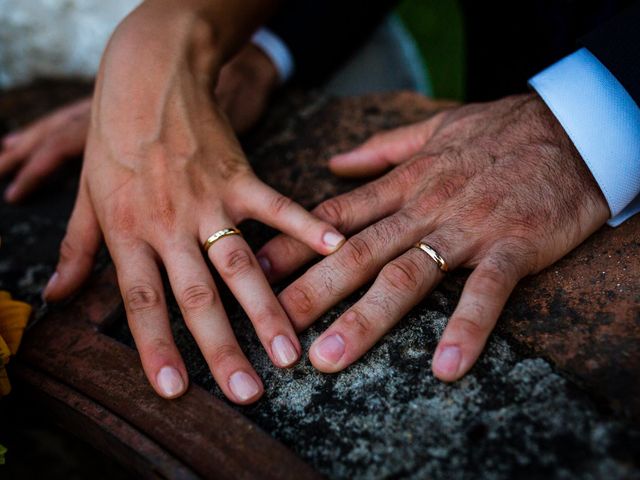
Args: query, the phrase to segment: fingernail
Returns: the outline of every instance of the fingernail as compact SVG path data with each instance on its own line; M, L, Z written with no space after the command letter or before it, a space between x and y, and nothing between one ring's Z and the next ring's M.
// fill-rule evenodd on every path
M10 184L6 189L4 193L4 199L7 201L13 201L16 193L17 187L15 184Z
M290 366L292 364L298 359L298 354L289 338L283 335L279 335L274 338L271 345L273 353L276 358L278 365L284 367Z
M184 382L178 371L174 367L165 366L158 372L156 380L158 385L164 396L169 397L174 397L180 394L184 389Z
M345 349L345 343L339 334L334 334L328 336L321 340L319 344L315 348L315 353L325 362L336 366L344 353Z
M45 301L48 300L48 296L50 292L50 290L54 288L59 278L59 275L57 271L56 271L51 277L48 282L43 291L42 296L42 297Z
M260 388L252 376L242 371L237 371L230 376L229 381L229 386L233 394L241 401L246 401L256 396L260 392Z
M324 233L323 240L324 244L333 250L337 249L345 241L345 237L342 235L331 231Z
M445 346L440 352L435 361L435 366L434 368L438 375L441 375L447 377L452 377L457 373L461 360L461 352L458 346Z
M270 273L272 268L271 263L266 257L258 256L257 259L260 266L264 273L268 276Z

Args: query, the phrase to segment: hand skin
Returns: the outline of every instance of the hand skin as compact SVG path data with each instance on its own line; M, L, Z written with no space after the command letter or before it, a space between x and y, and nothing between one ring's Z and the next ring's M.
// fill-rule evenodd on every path
M344 238L332 226L316 218L257 179L219 106L213 100L210 87L217 77L219 69L245 39L237 31L249 35L268 1L250 0L236 2L194 1L146 1L118 26L103 56L91 109L91 121L77 200L61 248L59 264L44 293L46 301L59 301L78 289L88 276L103 236L114 262L128 320L147 377L158 394L171 399L185 393L188 381L186 369L172 337L159 268L164 267L185 321L221 389L230 400L243 405L257 400L263 392L261 381L239 347L221 303L202 251L202 243L213 233L252 217L294 236L319 253L328 254L337 249ZM301 348L292 325L274 295L251 250L241 236L224 237L209 249L207 256L249 316L266 351L276 366L287 367L298 360Z
M81 155L85 148L90 121L91 109L91 96L58 109L20 130L5 136L0 147L0 178L14 172L14 179L4 192L5 202L16 203L25 199L46 181L48 177L66 162ZM215 90L216 101L223 110L236 134L241 135L252 129L257 123L265 112L270 98L278 85L278 73L271 61L259 47L249 43L230 61L222 69Z
M91 98L86 98L61 108L32 123L22 130L14 132L4 137L0 154L0 178L15 172L14 178L4 192L4 200L13 204L24 199L35 190L55 171L72 158L79 156L84 149L88 132L91 103Z
M424 252L411 246L420 241L432 246L447 261L450 269L462 267L472 269L458 304L435 351L432 366L434 375L444 381L455 381L468 372L478 358L512 290L520 279L556 262L600 227L610 217L607 204L583 161L552 114L537 95L512 96L492 103L468 105L447 110L423 122L377 135L356 150L330 159L330 168L335 174L347 176L377 175L392 167L390 172L360 188L322 203L313 212L338 227L343 233L353 235L337 253L317 263L281 293L279 299L298 331L305 329L331 307L369 281L375 279L369 291L337 319L310 347L309 356L314 366L322 372L338 372L357 360L437 285L444 275ZM256 254L272 266L268 273L272 281L285 277L313 258L312 252L287 236L278 236Z

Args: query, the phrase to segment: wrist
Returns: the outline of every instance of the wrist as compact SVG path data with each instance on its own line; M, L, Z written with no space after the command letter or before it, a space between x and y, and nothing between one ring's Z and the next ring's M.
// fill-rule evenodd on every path
M225 58L218 40L219 36L218 27L199 10L187 3L176 5L171 2L146 1L120 23L112 36L104 56L115 56L120 67L130 66L139 71L149 69L166 69L171 65L183 64L198 78L208 79L217 76Z
M573 171L581 186L579 194L588 200L584 204L589 211L588 219L596 219L599 226L605 223L610 216L610 211L605 196L591 173L580 152L576 148L568 134L562 125L539 94L532 92L529 96L533 114L538 120L537 126L534 122L528 121L527 123L538 139L546 143L545 150L541 152L542 156L548 151L556 150L561 153L560 160L562 164L561 171Z

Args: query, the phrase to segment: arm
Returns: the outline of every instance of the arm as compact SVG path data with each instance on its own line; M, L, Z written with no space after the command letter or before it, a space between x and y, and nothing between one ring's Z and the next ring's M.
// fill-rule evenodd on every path
M583 48L553 65L530 80L530 84L543 99L562 126L581 155L605 196L611 212L610 224L615 227L640 210L640 32L637 27L640 22L640 2L636 2L632 7L582 40Z

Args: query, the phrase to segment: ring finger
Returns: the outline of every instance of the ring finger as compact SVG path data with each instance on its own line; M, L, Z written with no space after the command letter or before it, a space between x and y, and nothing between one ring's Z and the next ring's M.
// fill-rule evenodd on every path
M384 267L367 293L333 323L330 328L319 337L310 348L309 356L312 363L318 370L329 373L342 370L362 356L405 315L427 295L443 278L444 273L433 258L419 248L410 248L407 252L390 262ZM433 233L423 239L421 243L428 245L446 260L446 264L450 270L461 264L466 250L464 242L448 243L444 238L443 233Z
M207 253L209 258L254 325L257 334L263 346L274 364L280 367L287 367L295 363L300 356L301 348L293 327L286 314L273 292L249 246L240 235L233 234L222 237L209 247ZM206 235L219 230L221 225L229 226L233 224L228 219L223 222L218 222L216 228L209 228Z

